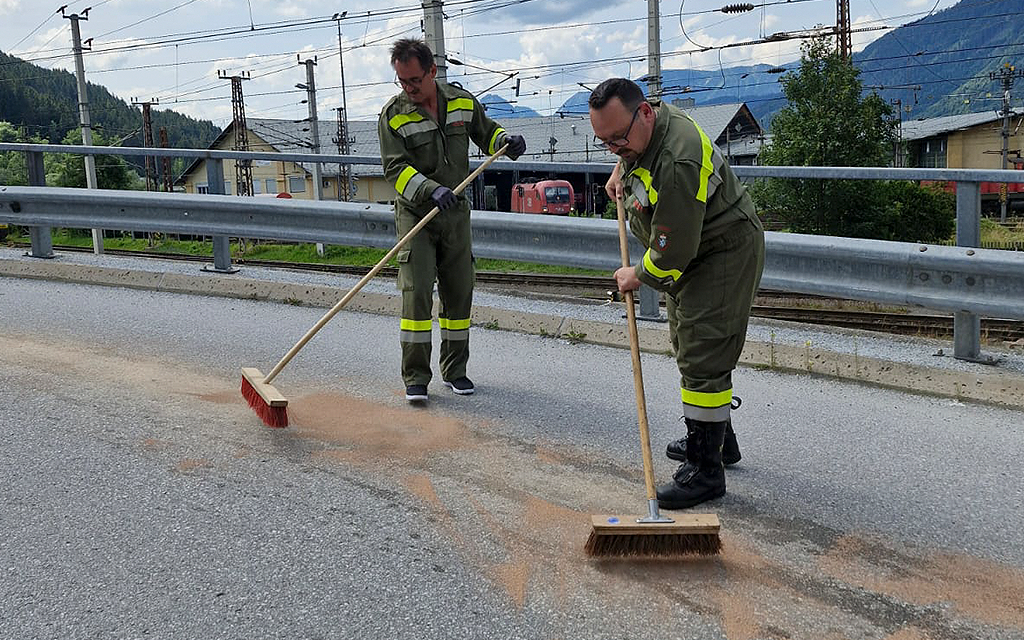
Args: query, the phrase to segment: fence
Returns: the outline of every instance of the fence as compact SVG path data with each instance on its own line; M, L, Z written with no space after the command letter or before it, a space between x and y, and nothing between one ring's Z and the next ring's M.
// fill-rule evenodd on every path
M1011 180L1015 172L994 170L802 167L742 167L734 168L741 177L940 180L957 181L957 247L767 232L767 262L761 286L775 290L824 295L883 303L915 305L954 314L954 354L961 359L980 360L980 316L1024 319L1024 255L980 248L980 182ZM389 247L396 241L391 207L364 203L239 198L220 195L198 195L49 188L44 186L43 152L112 153L111 148L50 145L0 144L0 151L19 151L27 153L30 187L0 187L0 221L31 227L32 256L52 257L50 227L116 229L214 236L214 271L231 272L228 237L266 238L357 246ZM477 256L613 270L619 264L616 223L609 220L474 211L473 216L474 251ZM380 164L377 157L170 149L119 149L115 152L127 155L181 156L206 158L210 186L223 185L223 158L364 164ZM505 170L562 171L609 174L611 164L527 163L497 162L492 167ZM633 240L630 253L635 261L642 254L640 245Z

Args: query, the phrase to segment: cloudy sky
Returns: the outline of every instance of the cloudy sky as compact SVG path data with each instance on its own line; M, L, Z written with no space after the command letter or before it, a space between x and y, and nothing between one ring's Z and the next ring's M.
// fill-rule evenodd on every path
M420 35L421 4L408 0L361 0L333 6L318 0L80 0L68 3L66 13L80 13L90 6L88 21L81 22L82 39L91 38L92 51L84 55L87 80L104 86L123 99L158 100L160 109L169 108L225 126L231 120L230 84L217 73L252 75L243 85L247 117L300 119L306 116L305 92L294 87L305 80L305 69L297 64L297 53L304 60L316 56L317 101L321 118L333 119L342 99L338 50L338 24L331 16L347 10L341 26L349 119L373 119L396 88L386 49L396 38ZM584 83L591 86L612 75L638 77L646 72L647 2L640 0L605 3L592 0L445 0L446 54L467 64L449 68L449 77L476 93L494 93L544 114L552 113ZM722 7L742 0L663 0L660 6L663 67L710 69L741 64L781 64L799 57L799 40L780 41L748 46L726 46L835 23L835 0L766 0L742 15L721 13ZM0 49L44 67L73 70L69 21L61 17L58 0L0 0ZM850 0L853 28L894 27L956 4L956 0ZM852 35L857 50L887 31L868 30ZM514 71L520 81L520 97L514 97Z

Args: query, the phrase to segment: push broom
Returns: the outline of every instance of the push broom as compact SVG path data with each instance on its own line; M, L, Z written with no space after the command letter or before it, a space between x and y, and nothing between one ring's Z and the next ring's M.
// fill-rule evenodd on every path
M592 531L585 545L587 555L599 557L678 557L692 555L714 555L721 551L720 523L715 514L677 514L675 520L660 514L654 482L653 467L644 390L633 291L627 291L624 295L627 314L636 400L648 507L648 514L644 517L625 515L592 515ZM623 266L630 267L624 209L621 198L616 198L620 251Z
M407 232L387 254L338 302L285 354L268 375L263 376L259 369L242 367L241 394L261 420L270 427L284 427L288 426L287 409L288 399L270 384L290 361L324 325L334 317L402 248L415 235L439 213L440 208L434 207L411 229ZM453 190L456 195L460 193L487 167L507 150L507 144L488 158Z

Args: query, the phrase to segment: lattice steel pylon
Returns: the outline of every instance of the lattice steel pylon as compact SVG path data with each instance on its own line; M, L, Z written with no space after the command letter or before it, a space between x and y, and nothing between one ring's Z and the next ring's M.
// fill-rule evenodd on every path
M151 106L160 103L155 99L148 101L138 101L133 99L131 105L138 105L142 107L143 122L143 146L147 148L152 148L155 146L152 128ZM145 156L146 188L147 191L157 190L156 167L155 158L151 156Z
M172 161L170 157L165 156L161 158L164 191L169 193L173 191ZM161 148L169 148L167 131L165 127L160 127L159 131L160 145Z
M852 61L852 40L850 16L849 0L837 0L837 49L845 61Z
M230 79L232 88L233 125L234 133L234 150L245 151L249 150L242 86L242 80L252 79L248 72L243 72L239 75L229 76L222 72L218 72L218 78L223 79ZM253 196L252 173L252 167L251 160L245 159L235 160L236 176L236 190L238 196Z
M337 135L332 140L337 146L339 155L350 155L350 145L355 139L348 135L347 120L344 107L337 107L338 114L337 129ZM351 165L343 164L339 164L338 195L338 200L349 201L352 195Z

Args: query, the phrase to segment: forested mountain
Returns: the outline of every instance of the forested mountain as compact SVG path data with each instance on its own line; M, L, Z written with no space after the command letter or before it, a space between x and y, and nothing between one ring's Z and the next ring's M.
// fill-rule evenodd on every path
M77 84L74 75L66 71L45 69L0 52L0 120L27 129L27 134L59 144L69 130L79 128ZM91 123L109 139L118 140L123 138L122 146L142 146L143 141L141 108L131 106L99 85L88 83ZM152 122L154 142L159 147L159 128L167 128L169 146L179 148L206 148L221 131L210 121L196 119L168 110L152 109Z
M989 73L1008 63L1019 68L1024 67L1024 3L1020 0L963 0L954 6L888 33L874 42L854 57L865 85L900 88L879 90L882 97L901 100L903 105L912 107L910 118L943 116L1001 108L1002 89L1000 84L989 78ZM1015 103L1019 105L1023 87L1018 84Z
M906 118L933 117L1000 108L1001 86L988 78L990 73L1006 63L1024 69L1024 2L1020 0L963 0L956 5L890 31L853 56L854 63L862 72L860 79L867 90L877 90L885 100L899 100ZM763 125L768 125L773 114L784 105L779 78L780 72L796 67L799 61L790 61L780 66L765 64L709 70L663 69L663 84L667 98L692 98L697 105L745 102ZM562 105L566 113L585 112L588 92L578 92ZM1019 106L1024 87L1024 81L1016 87L1014 104Z

